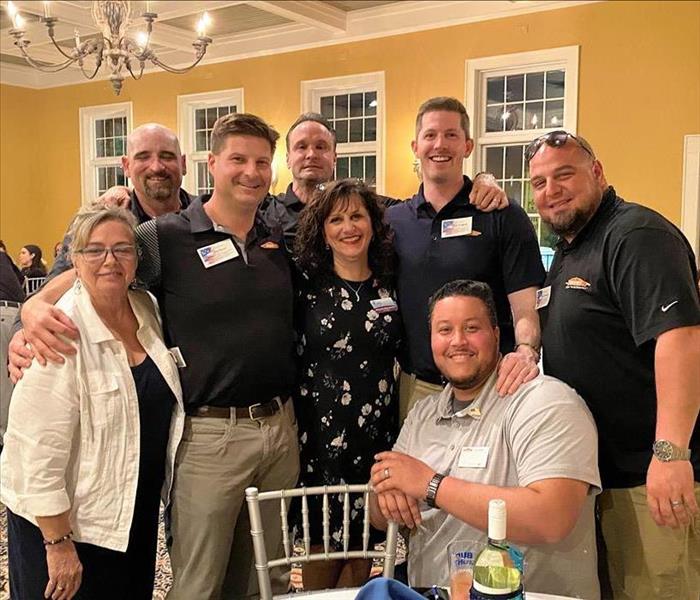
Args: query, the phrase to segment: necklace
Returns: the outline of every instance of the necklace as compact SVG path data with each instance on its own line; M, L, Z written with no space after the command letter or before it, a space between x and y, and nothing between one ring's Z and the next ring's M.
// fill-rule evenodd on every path
M356 298L356 301L359 302L360 298L359 293L362 288L366 282L361 282L357 288L352 287L350 284L346 279L340 278L343 283L349 290L353 292Z

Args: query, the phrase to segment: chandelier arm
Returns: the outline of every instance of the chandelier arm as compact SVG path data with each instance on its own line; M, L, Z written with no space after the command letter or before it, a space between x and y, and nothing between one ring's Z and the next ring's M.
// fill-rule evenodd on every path
M175 74L185 74L200 63L204 56L204 54L202 53L192 64L186 67L180 68L171 67L163 63L154 55L149 56L148 59L157 66L168 72Z
M95 69L91 74L86 71L81 61L80 68L83 74L87 79L91 80L95 78L101 66L102 59L100 55L95 55L96 64Z
M130 61L126 61L126 67L131 76L134 80L139 80L143 76L144 70L145 65L143 61L140 61L140 70L138 76L134 74L134 73L131 67Z
M72 57L61 63L47 64L45 65L37 62L28 54L24 48L20 46L20 50L25 60L34 68L42 72L49 73L55 73L64 70L77 61L77 59Z
M65 52L56 41L53 32L53 28L49 28L49 36L55 48L65 57L72 60L78 60L74 56ZM76 47L76 51L80 52L80 48Z

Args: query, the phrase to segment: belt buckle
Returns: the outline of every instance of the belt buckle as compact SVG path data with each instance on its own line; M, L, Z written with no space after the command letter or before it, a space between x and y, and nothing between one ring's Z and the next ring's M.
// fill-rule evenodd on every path
M255 417L253 414L253 409L257 408L262 406L262 403L256 403L256 404L249 406L248 409L249 416L251 420L258 421L262 420L264 417L264 415L260 417Z

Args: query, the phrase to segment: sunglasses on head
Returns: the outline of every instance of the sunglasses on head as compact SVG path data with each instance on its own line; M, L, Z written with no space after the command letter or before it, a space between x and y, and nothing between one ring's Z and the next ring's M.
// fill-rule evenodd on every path
M562 130L557 130L541 136L532 141L527 147L525 151L525 156L527 163L531 160L544 143L551 147L563 147L570 138L572 140L595 160L595 156L591 147L586 141Z

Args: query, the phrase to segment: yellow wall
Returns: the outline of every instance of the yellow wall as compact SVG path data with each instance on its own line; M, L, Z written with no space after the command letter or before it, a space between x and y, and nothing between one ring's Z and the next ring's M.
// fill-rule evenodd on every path
M39 243L47 252L59 238L80 201L79 107L132 100L135 126L153 120L177 129L177 95L240 87L245 89L245 110L262 115L283 133L300 111L300 80L385 70L386 81L386 194L408 197L418 185L411 169L410 143L415 112L421 101L433 95L451 95L464 99L465 59L579 44L580 48L579 108L578 131L592 142L605 166L608 178L622 196L657 209L677 224L680 220L683 135L700 133L700 2L606 2L360 42L200 67L187 75L151 74L136 82L127 79L121 96L117 100L106 80L39 91L0 85L0 234L13 255L26 243ZM279 190L289 181L287 173L281 172Z

